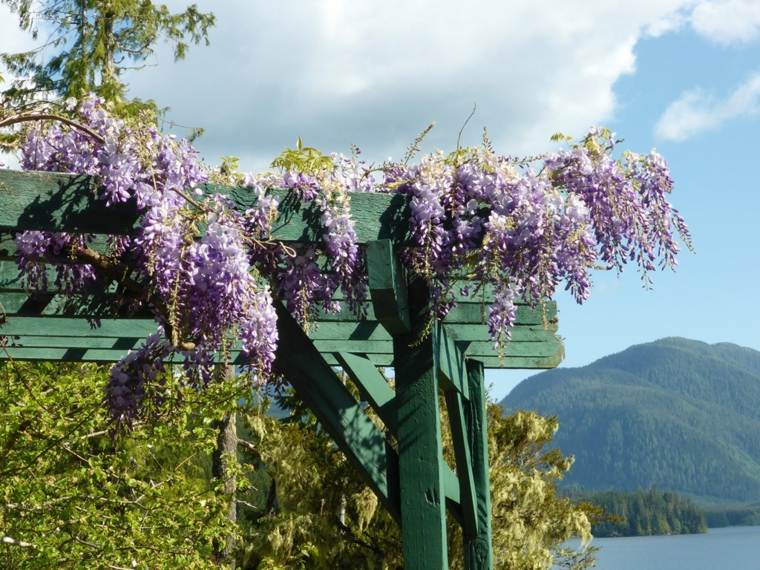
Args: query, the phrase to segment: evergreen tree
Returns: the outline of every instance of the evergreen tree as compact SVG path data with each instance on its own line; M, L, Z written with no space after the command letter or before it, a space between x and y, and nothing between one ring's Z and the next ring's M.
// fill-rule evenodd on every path
M286 402L294 409L286 420L278 420L261 409L247 411L245 418L245 453L261 467L241 510L243 545L239 560L241 568L331 568L382 569L401 568L403 564L399 528L307 410L291 397ZM572 459L548 448L558 427L557 420L523 412L504 418L498 405L490 404L488 409L494 556L495 567L522 570L549 568L555 563L564 568L580 570L594 564L593 548L582 547L576 551L563 548L562 544L574 535L590 539L589 509L559 495L555 485L572 465ZM460 526L451 520L448 529L450 564L452 569L462 568L462 540ZM454 460L445 414L440 419L447 460ZM276 488L276 501L271 497Z
M115 104L125 104L126 86L122 78L124 71L141 65L154 52L157 41L164 38L173 46L175 60L184 58L191 44L208 43L208 31L214 24L214 14L201 12L194 4L182 11L173 13L166 5L144 0L0 0L17 14L21 28L30 32L34 38L43 40L39 48L26 52L0 55L0 59L12 74L18 77L3 93L6 104L18 108L33 104L41 98L78 99L92 92ZM146 105L133 102L132 111Z
M670 492L660 492L653 488L631 492L616 491L598 492L584 492L576 488L567 494L575 499L588 502L600 508L601 515L594 520L592 531L595 536L603 537L612 536L640 536L658 534L688 534L705 532L707 527L705 515L691 500Z

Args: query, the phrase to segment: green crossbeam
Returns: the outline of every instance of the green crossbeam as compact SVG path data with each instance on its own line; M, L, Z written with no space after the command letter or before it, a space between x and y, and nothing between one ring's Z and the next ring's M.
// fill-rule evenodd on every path
M134 231L138 218L137 211L132 203L118 204L108 207L98 198L94 182L87 177L53 173L0 170L0 194L3 198L0 214L0 228L107 234L128 234ZM351 193L352 216L359 243L386 238L402 241L406 238L407 228L397 220L407 220L407 202L405 196L377 193ZM273 225L272 238L285 241L320 242L322 233L320 213L316 205L304 207L296 200L288 199L290 195L286 190L271 190L272 194L279 199L279 214ZM254 205L258 195L247 188L207 185L208 191L226 195L242 212Z

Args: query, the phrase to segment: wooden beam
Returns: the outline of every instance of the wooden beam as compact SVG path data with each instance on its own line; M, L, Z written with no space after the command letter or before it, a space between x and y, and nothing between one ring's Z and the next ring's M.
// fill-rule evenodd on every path
M61 294L53 294L46 292L36 293L27 291L19 287L2 287L3 282L0 276L0 303L4 309L4 314L11 316L22 313L28 316L78 316L84 318L89 316L112 317L151 317L143 311L131 315L125 310L110 315L99 314L91 305L108 307L115 304L116 300L113 294L106 294L98 296L85 296L81 299ZM532 307L528 305L518 305L516 327L530 326L553 331L557 331L557 311L555 302L549 302L542 306ZM486 325L488 307L476 302L461 302L446 315L443 322L449 324ZM356 314L343 306L339 311L334 313L320 312L316 318L316 322L349 322L354 323L358 321ZM372 304L367 301L365 321L379 322ZM478 339L482 341L489 340L487 335ZM38 309L23 309L26 307L38 307ZM45 303L40 303L38 299L44 299ZM11 262L0 262L0 266L5 263Z
M54 231L120 234L131 232L138 218L138 213L134 202L106 207L105 202L96 198L97 189L92 179L84 176L43 172L24 172L0 169L0 194L3 198L3 206L0 210L0 227L24 230L28 229Z
M375 364L364 356L347 352L339 352L334 354L343 369L349 376L360 391L362 398L370 404L391 433L395 433L397 426L397 416L395 406L395 390L390 386L385 378L379 371Z
M394 336L395 371L397 410L397 435L399 455L399 470L401 485L401 526L404 555L404 567L408 570L444 570L448 568L446 532L446 471L442 451L439 410L438 360L435 348L438 331L434 326L431 334L421 340L420 336L426 324L427 288L418 280L410 286L409 301L412 330L409 334Z
M366 258L369 287L376 318L391 335L409 333L410 325L406 283L402 269L395 254L392 240L378 240L367 243Z
M396 435L398 425L395 395L395 391L378 370L374 363L366 357L344 352L336 354L340 365L354 382L365 400L370 404L391 433ZM444 490L448 505L456 518L461 519L460 494L460 485L456 474L448 465L444 465Z
M448 390L454 390L467 399L469 398L469 392L467 383L462 380L465 378L464 369L464 351L470 343L465 343L464 346L457 346L454 335L451 330L451 327L443 326L439 326L438 345L436 348L438 352L439 370L440 379L444 388Z
M460 391L451 389L444 392L445 396L456 462L456 472L460 487L460 500L462 515L462 524L463 534L469 538L477 536L479 532L479 521L477 517L477 503L474 477L467 431L464 415L464 398Z
M446 325L436 325L438 332L438 346L439 374L444 391L451 431L452 441L456 462L456 473L460 488L460 500L463 535L469 538L477 536L480 532L479 527L480 522L477 517L477 506L476 489L464 410L464 403L475 397L484 395L470 393L465 366L465 352L457 344L451 331Z
M19 230L38 230L85 233L129 234L134 231L139 215L133 202L107 207L103 201L97 198L97 188L91 179L83 176L42 172L23 172L0 169L0 193L3 197L3 207L0 211L0 227ZM380 239L406 240L407 232L407 199L404 195L377 193L351 193L352 214L359 243ZM278 216L273 225L273 238L285 241L320 242L323 230L320 221L320 213L315 205L304 207L286 190L274 189L270 191L280 202ZM256 194L247 188L206 185L207 193L218 192L230 198L237 208L243 211L256 203Z
M464 535L465 570L493 570L492 523L489 474L487 395L485 387L483 365L477 361L466 360L466 372L471 398L463 403L465 426L465 435L468 441L474 483L476 506L475 514L477 521L477 535Z
M395 452L388 443L383 433L364 412L359 404L315 348L300 326L282 305L277 304L278 326L281 341L278 345L277 364L298 395L313 411L324 428L332 437L351 462L358 468L393 517L399 518L398 460Z

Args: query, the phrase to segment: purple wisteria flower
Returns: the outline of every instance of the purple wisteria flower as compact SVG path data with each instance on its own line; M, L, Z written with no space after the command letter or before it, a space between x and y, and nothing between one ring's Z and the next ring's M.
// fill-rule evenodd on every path
M160 331L150 336L138 350L129 352L118 362L111 369L106 390L106 401L114 421L121 424L130 425L139 415L141 405L146 393L146 386L155 381L158 375L164 371L164 362L170 351L170 346Z
M489 145L423 156L417 164L386 162L375 169L360 159L356 148L350 157L323 154L300 144L277 163L279 172L245 176L242 191L250 192L250 206L244 211L206 185L210 173L188 141L114 118L102 100L89 96L77 108L81 121L106 141L60 125L31 129L20 156L24 169L88 175L98 181L99 197L108 206L133 200L141 215L135 236L108 236L106 250L97 254L129 278L135 304L151 310L161 330L113 367L106 395L115 420L128 423L138 416L146 385L155 380L172 354L183 356L190 380L202 386L232 349L243 351L256 384L268 380L279 338L274 302L282 302L302 325L345 304L360 316L368 294L366 266L352 211L351 194L361 192L397 193L406 198L409 214L402 254L407 270L428 280L432 317L441 319L454 306L459 279L475 283L462 288L463 295L489 288L494 298L488 312L487 327L500 352L510 337L520 303L539 305L564 286L580 304L590 296L590 269L601 266L619 271L633 262L644 275L657 268L675 268L680 240L692 247L684 219L666 198L674 186L665 160L654 151L646 155L627 153L616 159L614 134L595 128L581 141L542 157L520 160L493 152ZM18 266L29 288L43 291L53 286L68 293L82 292L102 276L101 286L117 278L90 255L91 265L70 262L95 245L95 236L31 231L17 233ZM272 188L288 189L288 198L320 222L318 243L284 244L273 238L273 225L281 206Z

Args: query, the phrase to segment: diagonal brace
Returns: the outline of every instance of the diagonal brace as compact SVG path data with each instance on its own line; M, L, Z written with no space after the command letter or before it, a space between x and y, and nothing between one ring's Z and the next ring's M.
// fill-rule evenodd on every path
M342 352L335 355L343 369L353 381L366 401L370 404L391 433L396 435L398 426L395 395L395 391L378 370L375 364L365 357L355 354ZM445 464L443 471L443 479L446 498L453 514L458 520L462 518L460 506L460 484L455 472Z
M400 504L398 484L398 455L387 442L385 435L364 412L356 400L315 347L302 328L282 305L277 303L279 342L276 357L277 365L294 388L299 397L309 406L325 429L348 458L363 475L389 512L396 520L400 519Z

